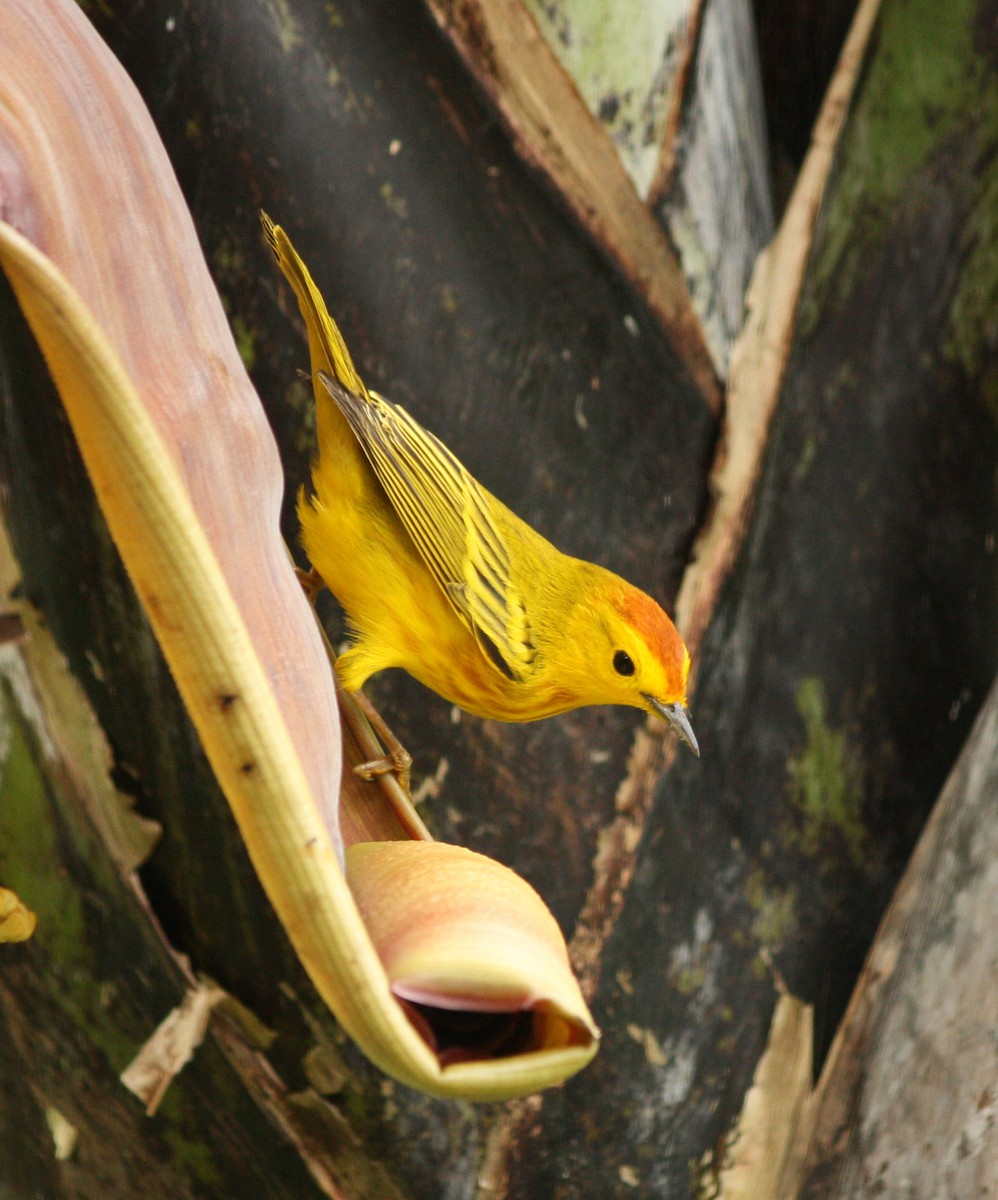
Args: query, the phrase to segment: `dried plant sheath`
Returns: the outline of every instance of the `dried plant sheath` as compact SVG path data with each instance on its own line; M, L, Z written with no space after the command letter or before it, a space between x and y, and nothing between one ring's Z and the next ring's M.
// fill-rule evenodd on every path
M597 1034L571 978L547 988L544 970L530 1002L555 1012L555 1020L538 1020L522 1044L495 1048L496 1057L448 1064L400 1006L346 882L339 859L339 735L333 679L310 611L290 569L276 521L282 483L278 460L261 408L237 356L169 164L137 95L71 0L12 0L0 9L0 213L0 261L34 332L62 398L103 511L272 904L320 994L369 1057L394 1077L425 1091L471 1099L496 1099L538 1090L559 1081L588 1062L596 1050ZM444 871L439 887L457 897L474 885L464 873L449 882ZM445 857L451 848L421 841L421 854ZM510 871L491 863L501 888L514 888ZM406 904L404 875L395 902Z
M585 106L575 85L559 63L524 3L499 0L473 0L459 5L452 0L429 0L430 11L502 115L523 158L544 173L590 235L649 305L711 411L719 410L721 399L718 378L701 321L695 310L675 251L634 187L608 134Z

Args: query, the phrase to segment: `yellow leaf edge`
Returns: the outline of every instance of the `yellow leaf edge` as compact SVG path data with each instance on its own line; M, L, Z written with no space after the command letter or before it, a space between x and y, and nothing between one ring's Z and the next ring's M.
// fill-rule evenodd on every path
M184 486L146 408L108 340L82 300L53 262L7 222L0 221L0 260L57 386L107 523L239 827L255 870L297 953L323 999L370 1060L402 1083L435 1095L479 1102L523 1096L558 1083L590 1062L598 1043L442 1067L398 1006L348 887L331 836L320 816L279 707L221 569Z

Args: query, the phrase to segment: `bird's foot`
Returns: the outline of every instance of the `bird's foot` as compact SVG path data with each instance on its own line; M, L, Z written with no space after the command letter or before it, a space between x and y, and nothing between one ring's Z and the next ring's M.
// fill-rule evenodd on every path
M295 573L309 603L314 607L317 595L325 585L324 581L313 566L308 571L295 566Z
M369 781L393 773L407 796L410 791L412 757L371 702L360 689L350 694L385 748L385 755L354 765L353 772L361 778Z
M404 747L399 746L382 757L354 765L353 772L365 781L372 781L386 774L394 774L403 790L408 794L410 789L412 757Z

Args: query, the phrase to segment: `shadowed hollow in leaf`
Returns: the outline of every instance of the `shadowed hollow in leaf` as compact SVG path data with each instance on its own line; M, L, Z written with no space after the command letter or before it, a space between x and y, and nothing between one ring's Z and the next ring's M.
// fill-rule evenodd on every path
M536 892L525 881L501 864L464 848L437 842L374 842L352 845L347 852L347 879L387 974L392 990L415 1028L444 1065L487 1059L504 1058L544 1050L596 1048L599 1035L584 1004L558 926Z

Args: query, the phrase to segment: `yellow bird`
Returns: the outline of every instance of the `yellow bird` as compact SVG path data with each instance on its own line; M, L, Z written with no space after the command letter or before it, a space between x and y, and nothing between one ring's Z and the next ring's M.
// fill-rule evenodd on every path
M699 756L685 701L690 656L672 621L653 599L607 569L563 554L478 483L447 448L400 407L366 388L313 280L285 232L262 213L264 232L297 298L307 328L317 409L318 456L312 467L313 495L299 494L298 511L304 547L315 572L343 605L353 642L335 663L342 685L352 693L383 668L400 667L447 700L472 713L505 721L530 721L587 705L624 704L659 714Z

